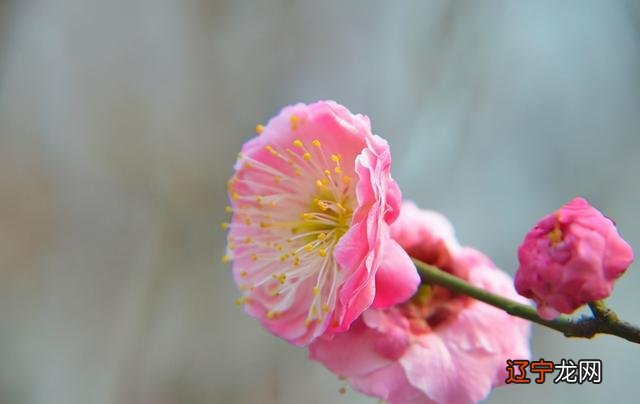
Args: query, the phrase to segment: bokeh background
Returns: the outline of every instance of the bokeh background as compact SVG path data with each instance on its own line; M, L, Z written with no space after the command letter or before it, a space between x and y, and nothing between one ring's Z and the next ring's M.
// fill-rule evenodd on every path
M339 395L343 383L318 364L307 361L305 352L270 336L233 304L236 293L228 266L220 263L225 237L218 224L225 220L226 182L240 145L253 135L253 129L291 102L333 99L371 117L374 132L388 138L394 154L393 173L407 197L450 217L462 242L482 249L510 274L517 266L515 250L533 222L576 195L583 195L617 221L624 237L640 249L640 3L633 1L301 1L33 1L0 2L0 404L149 403L376 403L352 390ZM566 339L559 334L535 326L532 341L534 358L603 359L603 384L511 386L493 391L489 403L632 401L637 395L639 347L609 336L587 341ZM637 264L618 284L610 303L622 317L640 324L638 292L640 276Z

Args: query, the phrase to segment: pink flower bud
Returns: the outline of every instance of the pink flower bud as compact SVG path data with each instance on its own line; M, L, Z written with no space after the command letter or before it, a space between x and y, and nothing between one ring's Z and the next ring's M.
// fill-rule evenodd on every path
M614 281L624 273L633 260L633 251L627 242L620 237L614 223L593 207L585 199L577 197L552 214L545 217L527 234L518 252L520 265L515 277L515 287L519 294L537 301L539 315L546 319L553 319L561 313L571 313L584 304L605 298L610 295Z

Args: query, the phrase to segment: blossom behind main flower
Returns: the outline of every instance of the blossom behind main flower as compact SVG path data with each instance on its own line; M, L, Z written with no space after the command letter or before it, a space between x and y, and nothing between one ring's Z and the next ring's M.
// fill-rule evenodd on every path
M472 403L486 398L492 387L503 385L506 377L506 359L529 359L529 323L479 301L456 294L440 286L422 286L420 291L411 301L382 310L369 309L353 324L352 329L331 339L319 339L310 345L310 357L321 362L335 373L345 378L358 391L395 403ZM476 250L460 246L455 239L452 228L445 218L434 212L422 211L410 203L404 203L399 220L392 225L392 236L413 256L462 278L483 289L521 302L525 300L516 294L509 276L495 267L488 258Z
M408 256L389 235L388 226L398 217L401 192L390 175L391 156L387 142L372 134L368 118L350 113L346 108L330 101L322 101L309 105L299 104L285 108L264 127L258 125L260 135L244 144L229 185L232 217L228 238L228 253L223 260L233 259L234 278L243 294L239 301L250 315L256 317L273 333L295 344L304 345L323 334L344 331L367 307L386 307L407 299L415 292L419 279L416 271Z

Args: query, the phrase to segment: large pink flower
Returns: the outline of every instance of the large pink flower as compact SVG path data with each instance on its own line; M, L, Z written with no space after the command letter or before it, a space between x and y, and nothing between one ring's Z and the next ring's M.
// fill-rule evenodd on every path
M410 258L389 235L389 225L398 217L401 192L390 174L391 156L387 142L371 133L369 118L351 114L346 108L331 101L322 101L309 105L299 104L285 108L264 127L258 126L259 135L244 144L236 166L236 171L229 183L230 210L233 214L229 227L227 260L233 258L233 275L244 297L240 298L249 314L257 318L273 333L295 344L305 345L321 335L344 331L368 307L386 307L407 299L416 291L419 278Z
M545 319L555 318L561 313L571 313L580 306L590 302L608 297L611 293L614 281L623 274L633 260L633 251L627 242L621 238L617 231L615 224L582 198L575 198L555 212L543 218L526 236L518 252L520 265L515 278L515 286L519 293L536 301L538 305L538 313Z
M529 323L479 301L453 293L439 286L423 288L410 302L382 310L368 309L348 332L329 338L318 339L310 347L310 357L323 363L333 372L346 379L356 390L394 403L470 403L485 399L493 387L502 385L507 377L506 359L529 359ZM399 220L392 226L392 233L400 244L418 258L464 278L475 285L495 293L520 301L525 300L516 294L509 276L495 267L488 258L476 250L459 246L448 221L437 213L418 210L413 204L404 203Z

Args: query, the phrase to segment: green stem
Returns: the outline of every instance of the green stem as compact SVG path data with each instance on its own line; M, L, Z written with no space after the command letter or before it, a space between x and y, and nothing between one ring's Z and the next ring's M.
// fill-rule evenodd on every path
M417 260L413 259L423 283L440 285L448 289L471 297L501 309L514 316L520 317L561 332L568 337L591 338L598 334L608 334L617 336L636 343L640 343L640 329L619 319L615 312L605 306L602 301L594 302L589 305L595 317L583 317L574 320L564 314L553 320L545 320L541 318L533 307L526 305L492 293L472 285L464 280L448 273L436 267Z

